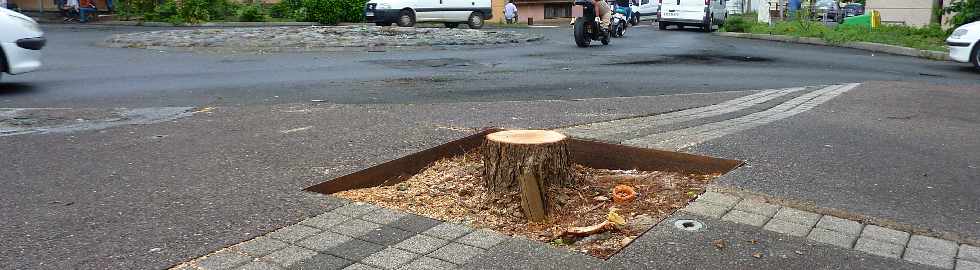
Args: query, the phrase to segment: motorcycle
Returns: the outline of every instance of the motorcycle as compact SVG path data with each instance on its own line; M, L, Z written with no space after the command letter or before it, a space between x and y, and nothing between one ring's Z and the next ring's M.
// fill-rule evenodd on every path
M596 15L595 8L591 0L575 0L575 5L579 5L583 6L583 13L582 17L577 17L574 22L574 37L577 47L588 47L593 40L599 41L604 45L608 45L610 41L610 36L609 31L602 31L600 22L601 18Z
M629 27L629 22L630 20L627 14L627 10L622 7L616 7L615 11L610 23L610 30L612 37L616 37L620 38L624 37L626 29Z

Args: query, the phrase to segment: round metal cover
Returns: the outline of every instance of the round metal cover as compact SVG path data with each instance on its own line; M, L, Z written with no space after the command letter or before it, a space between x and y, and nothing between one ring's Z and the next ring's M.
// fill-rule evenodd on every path
M704 224L700 222L695 220L682 219L674 222L674 226L679 229L681 230L690 231L697 231L703 228Z

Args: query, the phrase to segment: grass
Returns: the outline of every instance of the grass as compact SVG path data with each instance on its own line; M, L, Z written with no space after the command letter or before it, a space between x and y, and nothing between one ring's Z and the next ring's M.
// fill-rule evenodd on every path
M851 42L870 42L937 51L946 51L945 40L949 32L936 25L924 27L916 27L892 25L884 25L876 29L871 29L867 26L851 25L840 25L836 27L829 27L820 22L800 20L777 22L771 26L757 22L754 15L748 14L744 16L729 18L722 31L761 34L784 35L802 37L820 38L831 44L841 44Z

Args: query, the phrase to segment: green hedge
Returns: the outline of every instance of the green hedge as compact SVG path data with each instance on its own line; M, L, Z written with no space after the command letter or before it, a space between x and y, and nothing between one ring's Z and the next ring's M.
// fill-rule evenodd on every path
M755 17L730 17L723 27L723 31L752 33L757 34L787 35L791 36L819 38L831 44L840 44L850 42L869 42L887 44L929 50L946 51L945 38L950 34L948 30L944 30L938 25L932 25L924 27L915 27L896 25L884 25L876 29L872 29L866 26L856 25L840 25L836 27L829 27L819 22L804 20L785 21L774 23L772 26L757 22Z
M367 1L365 0L303 0L302 5L305 9L306 17L306 21L317 22L322 24L333 25L343 22L360 22L364 20L363 13L364 7Z

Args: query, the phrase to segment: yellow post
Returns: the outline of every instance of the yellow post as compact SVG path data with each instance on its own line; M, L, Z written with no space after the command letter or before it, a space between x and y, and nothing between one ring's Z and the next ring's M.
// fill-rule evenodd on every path
M872 29L876 29L880 27L881 23L881 16L880 12L876 10L872 10L871 13L871 27Z

